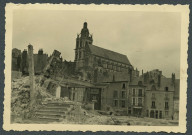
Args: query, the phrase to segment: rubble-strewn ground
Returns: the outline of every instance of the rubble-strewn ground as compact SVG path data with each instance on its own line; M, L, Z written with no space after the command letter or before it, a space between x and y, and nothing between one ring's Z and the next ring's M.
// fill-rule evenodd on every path
M96 111L93 110L81 108L81 105L76 104L74 107L66 117L58 122L40 121L42 120L34 119L33 117L29 118L25 115L30 115L29 106L29 84L28 77L23 77L20 79L16 79L12 81L12 89L11 108L12 122L15 123L28 123L43 124L47 123L62 124L74 124L95 125L138 125L151 126L149 125L156 126L174 126L178 125L178 121L172 120L159 119L145 118L141 118L126 116L103 115L102 115ZM46 91L45 87L41 86L41 76L37 77L36 76L35 82L36 80L36 85L35 85L38 92L39 105L41 105L44 98L45 99L50 99L54 100L54 97L48 93ZM65 100L61 101L62 102Z
M72 120L72 121L68 119L65 119L59 122L51 122L39 121L31 119L27 119L22 121L18 119L17 119L16 123L28 123L43 124L47 123L58 124L75 124L92 125L127 125L134 126L132 125L139 126L176 126L178 125L178 121L168 120L160 119L144 118L140 118L124 116L114 116L113 115L111 119L111 116L97 115L92 116L83 118L81 116L77 117L76 121ZM112 119L112 118L118 120L120 122L117 124L115 124L113 120Z

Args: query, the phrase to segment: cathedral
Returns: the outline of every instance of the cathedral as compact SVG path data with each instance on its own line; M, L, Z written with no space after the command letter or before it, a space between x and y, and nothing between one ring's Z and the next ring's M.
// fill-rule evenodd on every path
M88 29L87 22L84 22L83 27L80 34L78 34L76 39L75 58L75 68L76 72L85 72L91 74L93 74L89 72L93 71L97 71L102 73L104 72L110 74L114 74L111 76L114 80L115 76L117 76L116 79L120 79L120 81L122 81L120 77L124 75L126 75L128 78L125 80L129 80L134 76L138 75L139 72L134 71L133 67L127 57L127 56L116 52L93 45L93 38ZM111 79L110 80L106 80L106 81L110 81ZM91 75L94 76L96 75Z

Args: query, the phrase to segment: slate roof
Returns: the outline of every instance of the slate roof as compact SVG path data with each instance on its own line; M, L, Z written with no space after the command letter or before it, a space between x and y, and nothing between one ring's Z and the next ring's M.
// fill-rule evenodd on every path
M112 60L117 61L115 62L120 62L126 64L131 65L126 55L121 54L116 52L105 49L94 45L89 45L90 52L95 55L98 56Z

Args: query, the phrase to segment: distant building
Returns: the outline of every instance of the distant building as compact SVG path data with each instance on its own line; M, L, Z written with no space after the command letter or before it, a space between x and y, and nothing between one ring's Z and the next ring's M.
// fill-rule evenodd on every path
M118 112L119 113L126 115L127 113L127 108L129 104L128 100L128 96L126 95L128 95L127 91L128 93L128 88L129 86L128 81L118 81L114 82L110 82L106 84L107 87L103 90L102 97L102 105L104 110L107 110L108 105L109 106L113 108L113 110Z
M12 50L12 71L21 71L23 75L24 74L28 74L28 54L27 50L24 50L21 54L21 50L19 50L15 48L13 49ZM38 52L38 54L34 54L34 65L35 73L38 74L42 72L43 70L43 69L47 63L48 57L48 55L43 53L43 51L41 48Z
M144 85L142 81L141 81L137 78L134 79L134 80L130 82L129 89L129 91L128 95L130 96L128 96L130 100L129 101L129 105L128 109L129 111L129 115L140 116L144 116L145 102L145 90L146 86Z
M144 106L143 113L145 117L156 118L161 118L159 119L165 118L170 119L174 119L174 113L176 118L177 117L175 113L176 109L177 110L176 108L174 112L174 104L176 104L175 99L174 97L178 97L174 94L179 92L178 91L179 80L176 81L175 76L173 73L171 78L167 78L162 75L162 71L157 70L153 70L144 74L139 78L143 83L145 87L145 94L144 101L145 105Z

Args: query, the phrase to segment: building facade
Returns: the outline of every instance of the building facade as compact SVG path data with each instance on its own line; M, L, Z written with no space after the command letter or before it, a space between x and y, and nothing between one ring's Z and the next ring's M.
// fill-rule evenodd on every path
M141 84L137 84L135 85L131 84L129 87L129 96L128 96L130 100L129 101L129 105L128 109L129 111L129 115L131 115L139 117L144 116L144 112L143 114L145 107L145 86Z

